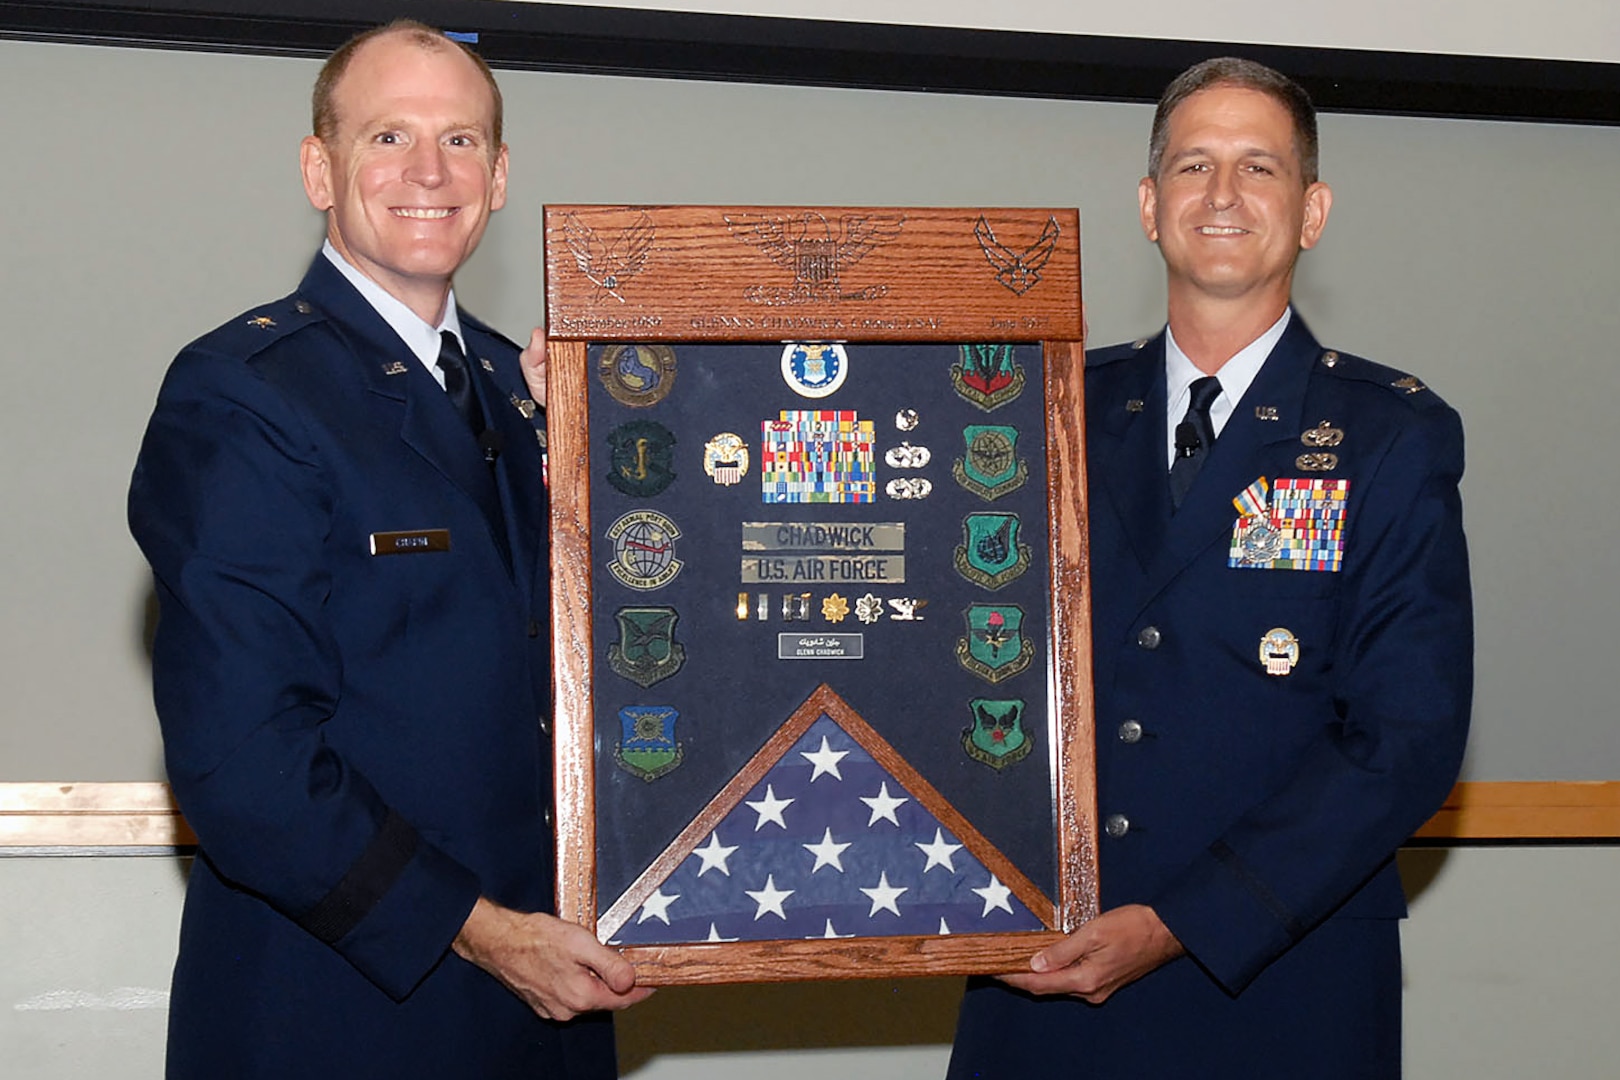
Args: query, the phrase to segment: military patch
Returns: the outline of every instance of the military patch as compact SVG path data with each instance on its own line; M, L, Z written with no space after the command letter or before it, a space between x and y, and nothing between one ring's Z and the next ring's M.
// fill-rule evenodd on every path
M736 485L747 472L749 461L748 447L741 437L732 433L719 433L712 438L704 445L703 467L706 474L716 483L723 486Z
M663 492L676 477L673 467L673 447L677 439L666 427L654 422L637 419L621 425L605 436L609 449L609 466L606 478L616 490L633 497L649 497Z
M675 737L675 729L680 713L670 706L627 706L619 710L622 735L613 752L614 759L621 768L648 783L671 772L683 762L685 748Z
M962 667L993 685L1027 670L1036 651L1033 644L1022 632L1024 610L1016 605L976 604L970 605L964 613L968 635L958 641L957 658Z
M927 498L932 493L932 481L922 477L905 477L892 479L886 484L885 491L889 498L907 500Z
M1034 738L1023 729L1022 721L1025 704L1021 699L991 699L975 698L968 703L974 722L962 732L962 746L970 757L999 771L1025 758L1033 748Z
M1297 663L1300 655L1300 645L1296 636L1286 628L1279 627L1269 630L1262 638L1259 648L1259 657L1268 674L1274 676L1287 676Z
M931 451L925 446L915 446L904 440L900 445L889 449L885 455L885 461L891 468L904 469L915 469L925 467L931 459Z
M1349 480L1317 478L1280 478L1271 485L1263 476L1233 500L1240 516L1234 525L1229 552L1228 567L1244 569L1279 569L1336 572L1342 567L1344 518L1348 503Z
M673 349L668 345L620 344L603 347L597 366L599 377L610 395L621 404L638 408L651 406L663 400L672 390L676 372L676 357Z
M953 475L959 485L988 501L992 501L1022 486L1027 480L1027 462L1016 456L1017 428L1005 425L969 425L962 430L967 452L964 457L956 459L953 465Z
M1022 365L1017 364L1014 357L1014 346L1010 344L968 344L960 346L960 361L950 367L951 381L958 395L984 411L990 411L1016 398L1024 388L1026 380Z
M623 607L614 612L621 636L608 649L609 667L617 674L645 688L653 685L675 674L683 666L686 656L684 648L673 636L678 614L672 607Z
M844 346L834 343L790 343L784 347L781 359L782 378L795 393L808 398L821 398L831 395L843 385L848 373L849 359Z
M1031 554L1029 546L1018 541L1020 520L1015 513L975 513L967 516L963 521L964 543L955 549L954 565L958 573L966 579L987 589L997 590L1022 575L1030 566Z
M637 510L623 515L610 526L606 534L614 549L613 559L609 564L610 571L617 580L631 588L645 591L659 588L671 582L682 568L683 563L675 557L675 540L682 534L671 519L655 511Z

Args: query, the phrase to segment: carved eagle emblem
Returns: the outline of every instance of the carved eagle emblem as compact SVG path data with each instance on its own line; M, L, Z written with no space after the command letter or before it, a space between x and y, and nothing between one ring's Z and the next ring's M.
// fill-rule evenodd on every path
M906 218L900 214L843 214L835 226L817 211L805 211L793 217L752 214L724 215L725 223L739 241L756 247L772 261L794 273L794 286L784 294L757 285L749 290L749 299L764 302L788 302L795 299L838 300L874 299L887 293L887 285L872 286L848 294L840 290L840 275L875 249L899 237Z
M621 291L626 283L645 267L655 236L655 226L644 211L636 222L618 231L613 240L607 240L571 212L565 217L564 232L566 243L581 274L598 287L597 300L604 293L624 303Z
M1062 228L1052 216L1035 242L1019 252L1000 242L986 218L981 214L974 228L974 234L991 266L995 268L996 279L1011 291L1020 296L1040 282L1042 269L1053 253Z

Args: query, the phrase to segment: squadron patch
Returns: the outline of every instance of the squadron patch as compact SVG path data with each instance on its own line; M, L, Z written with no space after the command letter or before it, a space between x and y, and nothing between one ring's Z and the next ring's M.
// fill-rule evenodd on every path
M686 658L684 647L674 639L674 628L679 616L673 607L623 607L614 612L620 635L608 648L609 667L617 674L645 688L653 685L675 674L683 665Z
M715 435L704 445L703 467L706 474L716 483L722 486L736 485L746 473L749 465L748 447L740 436L729 432Z
M781 359L782 378L793 391L803 397L818 398L829 396L842 386L848 374L849 358L844 346L834 343L790 343L784 347Z
M663 400L672 390L676 372L676 355L670 345L620 344L603 347L597 366L599 377L610 395L621 404L637 408L652 406Z
M1033 643L1022 633L1023 609L1016 605L976 604L970 605L964 613L968 635L958 641L957 658L962 667L990 683L997 684L1026 670L1032 661L1035 650Z
M967 451L964 457L956 459L953 465L953 475L959 485L987 501L992 501L1022 486L1027 480L1027 462L1016 455L1016 444L1019 434L1015 427L1004 425L967 425L962 432Z
M970 757L999 771L1025 758L1033 748L1034 738L1023 729L1022 721L1025 704L1021 699L992 699L976 698L967 703L973 718L970 726L963 731L962 740L963 748Z
M654 706L628 706L620 709L621 736L613 752L616 763L627 772L649 783L671 772L683 762L685 747L674 737L679 712L671 706Z
M964 542L955 549L954 565L958 573L966 579L989 590L997 590L1022 575L1030 566L1031 554L1029 546L1018 541L1020 518L1012 513L975 513L967 516L963 523Z
M1232 500L1240 515L1234 525L1229 552L1228 567L1244 569L1276 569L1336 572L1342 567L1344 518L1348 503L1349 480L1318 478L1279 478L1273 485L1262 476Z
M958 395L984 411L990 411L1016 398L1024 388L1026 380L1023 367L1015 362L1013 344L965 344L960 347L960 361L950 367L951 381Z
M643 591L656 589L668 584L682 569L683 563L675 557L675 540L682 534L670 518L653 510L636 510L621 516L607 530L607 538L613 545L614 554L608 568L615 578L628 587Z
M605 437L609 448L609 466L606 479L616 490L633 497L649 497L663 492L676 477L673 467L673 448L677 438L665 427L653 421L637 420L620 425Z

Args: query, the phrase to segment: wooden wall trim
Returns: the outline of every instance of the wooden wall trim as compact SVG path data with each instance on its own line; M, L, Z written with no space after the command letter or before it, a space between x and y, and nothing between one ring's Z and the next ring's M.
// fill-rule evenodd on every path
M18 849L129 849L195 846L197 839L174 802L167 784L156 782L112 783L32 783L0 783L0 852ZM1462 782L1455 787L1440 811L1413 836L1419 843L1620 840L1620 781L1562 782Z

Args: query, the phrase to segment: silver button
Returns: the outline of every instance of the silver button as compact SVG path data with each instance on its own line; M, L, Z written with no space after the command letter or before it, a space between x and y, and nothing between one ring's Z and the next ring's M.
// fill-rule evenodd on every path
M1321 359L1323 364L1330 368L1334 367L1338 362L1340 357L1336 351L1330 350L1324 352Z
M1157 649L1162 642L1162 634L1156 626L1149 625L1140 631L1137 638L1137 642L1140 647L1149 650Z
M548 716L542 715L539 719L539 728L543 736L550 738L552 731Z
M1136 719L1128 719L1121 724L1118 730L1118 737L1123 743L1134 744L1140 741L1143 735L1142 725Z
M1132 342L1132 350L1140 350L1146 346L1148 342L1148 338L1139 338Z
M553 825L553 808L548 804L544 809L543 814L543 821L548 829Z
M307 315L312 313L312 306L306 300L298 299L294 305L296 311L300 314Z
M1107 835L1113 838L1122 838L1128 833L1130 826L1128 818L1120 814L1112 814L1105 819L1104 828Z

